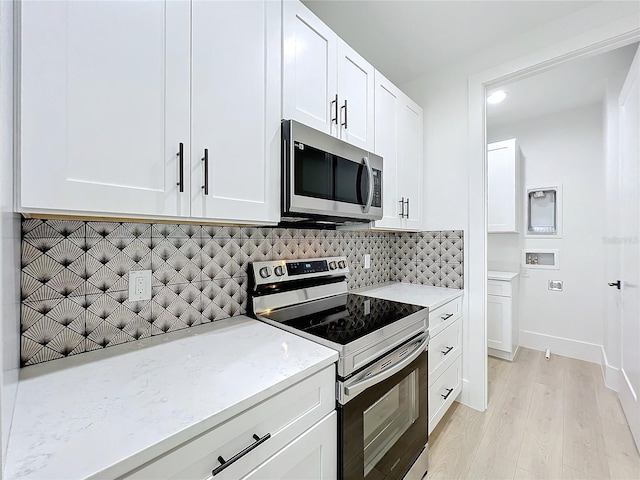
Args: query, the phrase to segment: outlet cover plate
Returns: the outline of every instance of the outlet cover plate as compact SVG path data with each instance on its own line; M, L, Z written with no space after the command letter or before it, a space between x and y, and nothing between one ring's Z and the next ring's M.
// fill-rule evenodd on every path
M364 261L364 269L368 269L371 268L371 259L370 254L365 254L363 259Z
M548 289L554 291L563 291L563 281L557 280L549 280L548 283Z
M131 271L129 274L129 301L136 301L151 300L151 270L141 270L139 271Z

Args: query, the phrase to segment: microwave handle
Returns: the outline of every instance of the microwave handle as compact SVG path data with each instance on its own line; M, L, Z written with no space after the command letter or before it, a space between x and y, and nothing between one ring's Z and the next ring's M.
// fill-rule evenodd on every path
M374 184L373 171L369 161L369 157L363 157L363 162L367 169L368 176L369 182L369 189L366 202L363 208L363 213L368 213L370 209L373 200L374 190Z

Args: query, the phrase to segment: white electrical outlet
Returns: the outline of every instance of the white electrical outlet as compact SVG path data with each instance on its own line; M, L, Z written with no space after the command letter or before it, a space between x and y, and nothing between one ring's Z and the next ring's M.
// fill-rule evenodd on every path
M365 254L364 257L364 269L368 269L371 268L371 261L370 254Z
M129 301L151 300L151 270L141 270L139 271L131 271L129 274Z
M530 277L530 273L528 268L522 267L521 270L521 276L526 278Z

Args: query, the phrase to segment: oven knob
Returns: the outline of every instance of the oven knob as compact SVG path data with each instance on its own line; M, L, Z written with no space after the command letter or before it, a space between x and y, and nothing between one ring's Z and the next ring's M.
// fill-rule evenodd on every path
M344 260L340 260L338 263L339 268L343 269L346 268L346 262Z
M285 273L284 267L282 266L277 266L274 268L274 272L276 276L283 276Z
M337 268L337 264L336 261L333 261L329 262L329 269L331 270L335 270Z
M259 271L260 276L265 279L269 277L271 274L270 268L268 267L261 267Z

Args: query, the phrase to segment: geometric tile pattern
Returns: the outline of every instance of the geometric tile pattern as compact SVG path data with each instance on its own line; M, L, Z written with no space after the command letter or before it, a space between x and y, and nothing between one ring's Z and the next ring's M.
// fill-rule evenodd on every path
M99 349L246 313L247 309L247 274L250 263L256 261L346 255L350 267L349 288L353 289L394 280L455 288L463 287L463 237L461 231L423 232L418 234L300 229L287 228L135 223L131 222L91 222L64 220L22 219L22 265L21 365L26 366ZM128 302L128 279L130 270L152 269L152 300ZM371 257L371 269L363 269L363 257L368 253Z
M463 275L464 251L464 244L463 231L457 230L450 231L407 233L396 234L393 250L394 266L390 275L397 281L460 289L464 287Z

